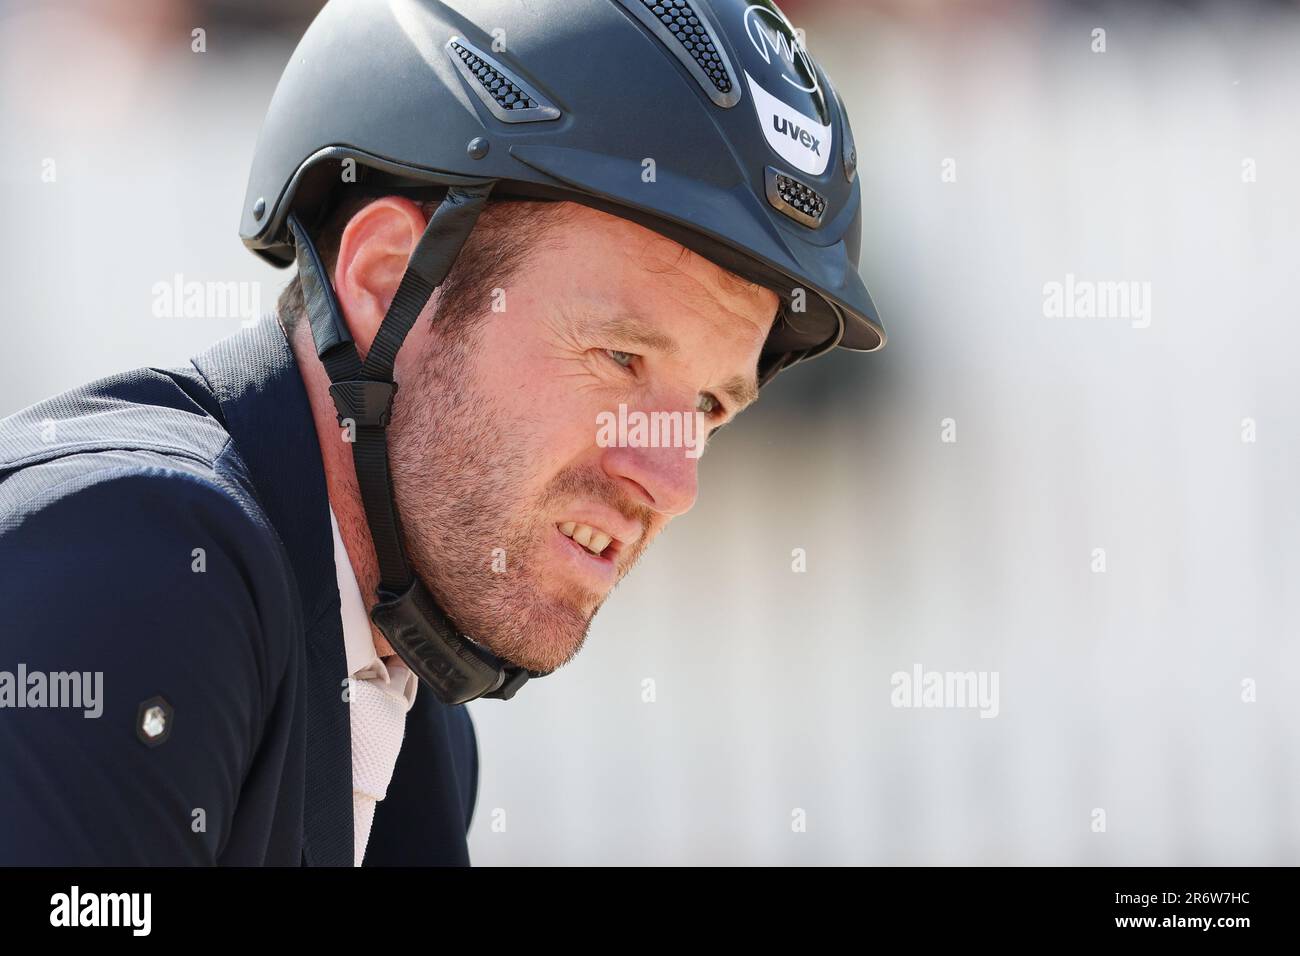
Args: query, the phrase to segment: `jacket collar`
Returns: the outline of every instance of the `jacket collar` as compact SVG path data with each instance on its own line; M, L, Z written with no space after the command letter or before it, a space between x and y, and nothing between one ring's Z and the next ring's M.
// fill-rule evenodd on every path
M351 799L351 742L348 704L342 691L347 674L327 491L318 439L304 385L291 348L277 319L271 314L254 326L226 339L191 360L212 389L238 457L243 461L260 503L285 548L299 593L306 639L307 678L304 710L299 715L306 723L306 761L304 807L304 861L311 865L353 865L353 817Z

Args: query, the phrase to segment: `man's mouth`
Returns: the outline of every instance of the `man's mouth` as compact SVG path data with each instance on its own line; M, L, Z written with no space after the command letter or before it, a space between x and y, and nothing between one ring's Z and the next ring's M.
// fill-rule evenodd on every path
M607 532L593 526L571 521L556 524L558 530L593 555L611 559L618 553L620 542Z

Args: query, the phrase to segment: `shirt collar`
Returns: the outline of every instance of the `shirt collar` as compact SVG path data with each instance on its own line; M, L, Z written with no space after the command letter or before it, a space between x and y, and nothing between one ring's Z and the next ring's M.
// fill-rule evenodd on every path
M405 699L408 711L413 704L419 684L418 679L396 655L382 660L375 649L370 620L366 612L354 571L341 536L336 518L331 506L329 510L333 534L333 546L348 674L354 679L375 681L390 693Z

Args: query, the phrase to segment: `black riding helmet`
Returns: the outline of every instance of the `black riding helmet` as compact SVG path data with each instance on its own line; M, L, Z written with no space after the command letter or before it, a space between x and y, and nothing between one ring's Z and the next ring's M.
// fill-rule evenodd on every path
M856 152L846 113L826 76L774 3L724 0L330 0L304 35L279 81L258 141L241 220L241 238L248 247L279 267L297 261L316 349L329 372L340 419L356 424L354 459L381 570L380 602L371 616L409 667L447 703L483 696L509 698L532 673L495 657L453 627L407 564L389 477L384 432L393 399L392 362L406 333L446 274L489 196L575 201L644 225L739 275L778 292L783 304L760 359L760 384L788 366L836 348L873 352L884 344L883 328L857 269L861 218ZM442 195L364 364L360 362L309 236L348 189L362 188Z

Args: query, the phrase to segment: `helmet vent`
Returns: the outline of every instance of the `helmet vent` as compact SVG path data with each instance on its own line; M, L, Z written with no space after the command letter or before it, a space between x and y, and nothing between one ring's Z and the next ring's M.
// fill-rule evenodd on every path
M718 33L699 6L687 0L619 0L620 4L653 32L677 58L716 104L723 107L733 106L740 98L740 91L725 51L717 39Z
M826 209L826 199L811 187L769 166L765 171L767 197L772 206L791 218L811 228L817 228L820 224Z
M542 95L516 75L505 69L500 63L460 37L452 37L445 46L453 63L469 83L470 87L494 116L501 121L510 123L531 122L557 119L561 112L546 100Z

